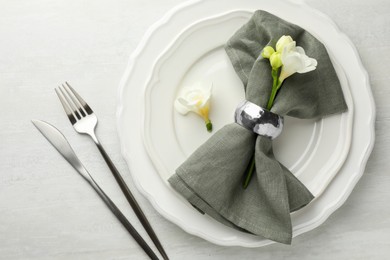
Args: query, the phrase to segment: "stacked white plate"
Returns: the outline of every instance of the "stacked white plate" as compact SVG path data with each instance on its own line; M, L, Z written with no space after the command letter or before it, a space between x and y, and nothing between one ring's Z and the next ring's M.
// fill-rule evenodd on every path
M342 205L363 173L365 165L374 143L374 127L375 111L367 74L362 66L356 50L347 37L341 33L332 21L324 15L302 3L279 0L227 0L223 2L217 0L189 1L174 9L149 29L131 58L119 90L118 119L118 130L122 146L122 152L128 164L136 185L162 215L188 232L220 245L256 247L273 243L263 238L234 230L219 223L206 215L202 215L170 187L167 180L181 163L200 145L210 137L202 120L195 115L182 116L174 111L173 102L180 90L195 83L213 84L211 117L215 131L232 121L235 107L244 97L243 87L223 48L224 44L241 26L247 22L255 10L262 9L300 26L310 32L326 46L341 82L348 107L348 112L314 121L286 118L284 132L274 143L275 156L305 184L316 197L312 203L292 215L294 236L309 231L324 222L330 214Z

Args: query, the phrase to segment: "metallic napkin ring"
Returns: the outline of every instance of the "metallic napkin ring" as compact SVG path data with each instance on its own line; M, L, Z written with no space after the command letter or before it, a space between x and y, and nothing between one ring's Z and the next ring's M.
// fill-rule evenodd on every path
M239 104L235 111L235 122L243 127L256 133L259 135L267 137L274 139L281 134L283 126L283 117L269 111L251 102L245 100Z

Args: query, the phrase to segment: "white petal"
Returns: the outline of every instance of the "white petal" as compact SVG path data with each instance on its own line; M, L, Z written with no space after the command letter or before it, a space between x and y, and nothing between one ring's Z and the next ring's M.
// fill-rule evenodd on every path
M213 83L212 83L208 85L204 84L202 85L201 89L205 90L207 92L211 92L212 86L213 88Z
M291 51L290 55L286 56L285 60L283 62L283 68L284 66L286 70L296 71L301 69L305 67L305 65L304 61L301 56L298 53L292 52Z
M300 46L296 46L295 51L301 54L305 55L305 50Z
M208 96L208 97L202 100L202 102L199 107L201 107L201 108L207 105L210 101L210 96Z
M286 70L284 66L283 65L281 72L279 76L279 80L282 82L287 78L295 73L295 71L291 70Z
M282 62L283 62L283 58L285 58L290 55L292 54L290 53L295 53L295 43L296 45L295 41L293 42L292 42L286 45L283 49L281 57L282 58Z
M298 71L306 67L305 66L304 62L301 58L300 54L295 52L291 52L283 58L282 59L283 64L281 72L279 79L282 81L288 77L292 75Z
M311 61L306 55L304 56L303 57L304 63L306 67L311 66Z
M181 99L185 100L186 104L190 106L194 106L201 100L202 96L200 93L194 91L189 93Z
M188 113L191 110L184 104L183 103L185 102L180 102L180 100L183 101L181 98L179 98L175 100L174 105L175 108L178 113L179 111L179 113L184 115Z
M316 69L316 67L312 66L308 66L310 67L306 67L302 69L297 71L297 72L303 74L301 73L306 73L312 71Z
M311 58L309 58L306 56L307 57L305 61L305 67L297 71L299 73L305 73L315 70L317 65L317 61L315 59Z
M203 85L202 89L203 93L202 94L202 98L201 102L200 107L204 107L207 103L209 103L211 96L211 92L213 84L209 84L211 85Z
M313 58L309 58L311 62L311 65L316 67L318 63L316 59Z

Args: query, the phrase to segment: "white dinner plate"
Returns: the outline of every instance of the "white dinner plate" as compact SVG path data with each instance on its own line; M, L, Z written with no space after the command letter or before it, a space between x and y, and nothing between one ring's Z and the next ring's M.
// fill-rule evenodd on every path
M269 244L268 240L228 228L205 215L200 214L169 187L167 180L190 153L211 136L204 129L203 122L194 115L183 117L173 111L173 101L180 89L199 81L205 84L213 84L212 115L215 130L232 121L234 109L244 96L243 88L222 48L224 44L238 28L248 20L253 11L262 9L303 27L324 43L330 54L341 82L349 110L345 113L316 121L292 119L288 118L282 135L275 143L275 151L277 158L293 172L317 197L310 205L292 215L294 236L315 228L343 203L361 175L373 144L374 107L366 74L353 46L328 18L305 5L294 2L246 0L237 2L230 0L221 5L219 1L191 1L172 10L149 30L132 57L120 87L118 111L118 129L121 141L123 154L128 163L136 185L161 214L190 233L222 245L238 245L251 247Z

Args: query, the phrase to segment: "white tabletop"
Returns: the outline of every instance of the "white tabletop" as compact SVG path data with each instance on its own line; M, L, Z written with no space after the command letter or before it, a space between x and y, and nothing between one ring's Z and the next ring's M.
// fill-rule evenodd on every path
M55 95L54 88L65 81L69 81L91 105L99 118L97 134L144 210L172 259L383 259L390 256L390 151L389 129L390 125L390 90L387 86L390 80L387 62L390 62L390 2L386 0L359 1L353 0L306 0L308 4L329 16L354 43L369 74L377 109L375 146L363 176L346 202L319 227L295 238L291 246L276 244L259 248L221 247L189 234L160 216L147 200L141 195L132 183L131 175L121 154L116 128L116 112L118 85L130 55L148 28L181 0L165 0L61 1L37 0L4 1L0 4L0 253L0 259L147 259L145 254L92 190L49 144L31 124L30 119L42 119L54 124L64 133L83 162L110 197L114 200L142 235L146 235L127 203L92 141L85 136L78 135L72 128Z

